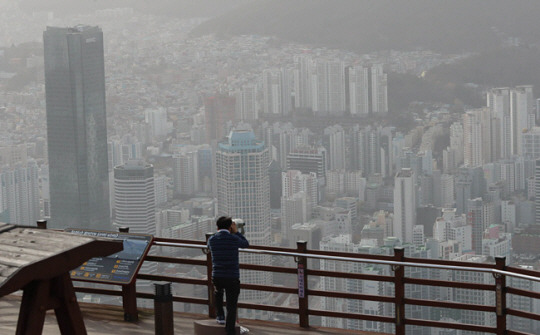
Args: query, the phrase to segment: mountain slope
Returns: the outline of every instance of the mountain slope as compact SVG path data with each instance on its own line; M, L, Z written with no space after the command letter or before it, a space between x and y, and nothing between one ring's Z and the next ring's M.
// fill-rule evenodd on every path
M528 41L540 41L540 2L529 0L512 1L500 0L410 0L404 1L384 0L254 0L247 4L239 7L203 24L195 30L194 35L202 35L211 33L228 34L252 34L271 35L294 41L349 49L361 52L392 49L400 50L421 47L447 52L475 51L487 49L499 44L502 39L516 36Z
M179 17L211 17L220 15L242 4L248 3L249 0L153 0L151 1L143 0L47 0L19 0L20 8L29 12L40 11L53 11L58 16L78 14L87 14L96 10L111 8L131 7L141 12L146 13Z

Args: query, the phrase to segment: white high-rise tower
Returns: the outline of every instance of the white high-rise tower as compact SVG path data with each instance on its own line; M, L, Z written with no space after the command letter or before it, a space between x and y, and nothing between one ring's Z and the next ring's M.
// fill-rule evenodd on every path
M246 237L252 245L269 245L271 241L270 198L270 189L268 169L270 164L270 154L263 141L257 141L253 132L249 130L238 129L231 131L226 141L219 143L215 157L215 176L218 206L218 216L227 216L243 219L245 223ZM253 271L242 271L241 281L252 284L267 285L271 283L271 274L267 272ZM267 255L260 255L241 253L241 262L253 263L263 265L270 265L271 258ZM268 293L260 291L242 291L242 298L249 300L261 300L269 297Z
M393 232L394 236L400 239L404 243L413 243L413 230L416 223L416 186L414 172L409 168L402 168L402 170L396 174L394 190L394 209Z
M153 166L140 160L131 160L123 165L114 168L114 183L115 213L114 224L120 227L129 227L131 233L156 234L155 205L155 192Z

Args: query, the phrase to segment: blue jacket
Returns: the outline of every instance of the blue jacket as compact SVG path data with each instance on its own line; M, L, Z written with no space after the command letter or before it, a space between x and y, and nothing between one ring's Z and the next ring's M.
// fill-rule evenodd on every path
M249 247L249 243L245 237L240 233L232 234L227 231L219 231L208 240L208 246L211 252L213 265L212 274L212 278L239 278L240 274L239 269L239 255L238 248L245 248Z

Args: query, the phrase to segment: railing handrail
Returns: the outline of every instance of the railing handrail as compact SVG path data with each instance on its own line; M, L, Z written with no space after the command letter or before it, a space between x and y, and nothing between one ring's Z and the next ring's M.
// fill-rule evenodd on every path
M425 259L404 257L404 247L395 247L393 256L371 255L371 258L342 256L350 253L318 250L307 250L307 241L298 241L296 252L282 251L291 249L275 247L255 246L240 250L244 252L294 257L297 264L296 270L298 277L298 308L240 302L237 307L252 309L295 314L299 315L299 325L304 328L309 328L309 316L326 316L330 317L373 321L394 324L395 335L405 335L407 325L466 330L493 333L499 335L525 333L508 329L506 317L510 315L527 319L540 321L540 314L509 308L506 301L509 294L536 299L540 299L540 293L507 286L506 276L540 282L540 272L527 269L516 268L514 273L505 265L506 257L495 257L495 264L464 262L441 260ZM308 307L309 295L331 297L336 292L338 296L348 298L374 300L376 296L357 293L345 296L340 292L321 291L308 289L308 274L324 276L382 281L389 281L394 283L394 296L381 296L386 303L394 303L394 316L385 316L313 309ZM147 274L138 274L137 278L152 280L168 279L173 282L207 286L208 299L174 296L172 301L208 305L210 317L215 317L215 311L211 278L212 260L206 242L201 241L158 238L153 241L154 246L195 248L200 249L207 255L203 263L186 258L176 258L157 256L148 256L151 262L167 262L206 266L207 272L206 279L184 279ZM472 290L485 290L495 292L495 306L433 300L408 298L405 293L405 284L438 286L443 287L454 287ZM496 327L467 323L437 321L426 319L406 318L405 309L407 305L436 306L446 308L495 313ZM406 266L447 270L470 271L493 274L495 285L464 282L454 283L449 281L406 277L404 270ZM368 274L356 274L308 269L307 258L315 259L389 265L394 273L393 277ZM153 294L136 292L135 282L122 287L122 291L107 290L81 287L75 287L76 291L82 292L123 296L124 319L130 321L137 319L136 298L153 298ZM250 284L242 284L246 289L293 294L293 288L288 288ZM242 264L249 269L265 271L295 273L286 268L248 264ZM211 237L212 233L206 233L206 241ZM46 230L46 224L39 227Z
M335 256L315 255L307 253L300 253L280 251L264 250L246 248L239 251L250 253L264 254L297 257L303 257L315 259L353 262L385 265L394 266L404 266L428 268L444 270L467 271L481 272L508 276L533 281L540 282L540 277L536 277L513 272L495 269L471 267L472 266L464 266L446 265L411 262L403 262L383 260L363 258L359 258ZM154 241L154 245L160 246L179 247L203 249L207 252L206 246L196 244L165 242Z

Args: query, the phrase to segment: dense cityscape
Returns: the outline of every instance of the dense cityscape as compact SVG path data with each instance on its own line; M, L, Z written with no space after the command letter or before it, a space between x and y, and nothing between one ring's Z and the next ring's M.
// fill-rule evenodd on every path
M446 54L419 48L414 51L387 50L367 54L291 42L268 36L244 35L222 39L214 35L195 37L189 33L207 18L176 19L139 13L130 8L116 8L60 19L51 12L23 13L15 2L0 0L0 173L0 221L33 226L37 220L48 219L51 228L77 228L107 230L129 227L131 232L185 240L204 240L206 233L215 231L215 218L224 215L243 220L250 244L296 248L297 241L306 240L310 249L388 256L400 245L410 257L489 263L501 255L509 265L538 270L540 249L540 168L540 106L531 83L523 82L507 87L481 87L483 107L420 100L397 108L389 103L396 87L389 84L388 73L410 74L420 78L432 68L469 58L473 53ZM470 294L469 290L410 285L406 294L417 298L454 301L471 304L491 303L496 299L490 291ZM467 313L417 305L405 312L412 317L494 326L495 316L479 310ZM320 309L378 315L393 315L391 303L322 297L314 300ZM381 282L321 278L310 285L330 291L385 295L393 288ZM414 267L407 276L491 284L492 275ZM392 333L392 325L379 322L322 317L318 321L321 326ZM385 275L391 268L372 264L347 264L323 260L309 265L325 270ZM243 271L242 282L267 285L296 280L254 271ZM241 300L292 304L291 297L247 290L241 293ZM206 275L187 265L146 269L177 276L202 277ZM509 316L509 323L517 331L540 332L538 321ZM507 303L532 313L540 313L540 301L516 296ZM471 333L408 325L411 334L449 335ZM288 315L240 309L240 316L288 321ZM244 262L267 265L283 261L266 255L244 255ZM540 283L514 279L511 286L539 292ZM196 307L180 303L178 310L200 312Z

